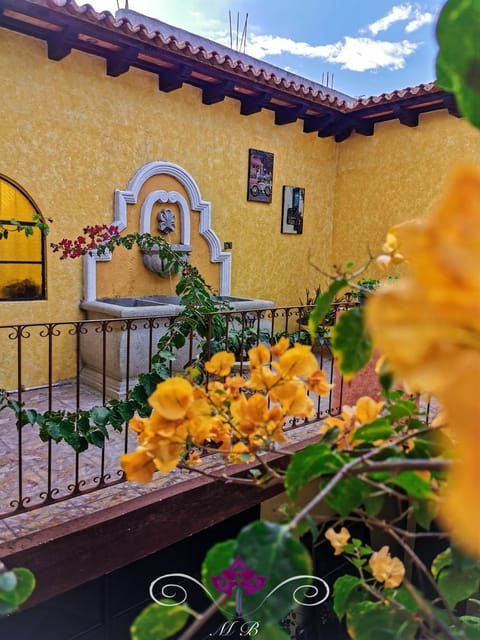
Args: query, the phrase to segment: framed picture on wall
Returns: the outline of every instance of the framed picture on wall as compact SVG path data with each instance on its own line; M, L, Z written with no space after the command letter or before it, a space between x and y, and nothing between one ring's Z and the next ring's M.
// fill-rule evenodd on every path
M248 181L247 200L267 203L271 203L272 197L273 167L274 156L273 153L250 149L249 154Z
M300 187L283 186L282 213L281 232L289 234L299 234L303 233L304 199L305 193L305 189Z

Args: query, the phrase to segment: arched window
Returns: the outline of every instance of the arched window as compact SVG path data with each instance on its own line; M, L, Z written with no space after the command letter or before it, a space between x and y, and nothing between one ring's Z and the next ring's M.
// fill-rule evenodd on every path
M7 301L44 299L46 295L45 272L45 245L43 233L36 225L33 219L34 214L41 216L39 209L33 201L21 187L7 177L0 175L0 224L3 232L7 231L7 237L3 236L0 240L0 300ZM30 228L32 232L27 234L23 231L18 231L16 226L9 223L13 219Z

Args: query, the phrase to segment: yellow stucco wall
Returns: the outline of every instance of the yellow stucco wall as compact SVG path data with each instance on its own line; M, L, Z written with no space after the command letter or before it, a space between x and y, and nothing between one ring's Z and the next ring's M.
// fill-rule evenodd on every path
M34 199L44 216L54 218L49 241L79 235L86 224L109 223L113 220L113 190L126 188L133 174L148 162L160 160L179 164L197 181L202 198L212 203L212 227L221 241L233 241L232 295L272 299L277 304L296 304L306 286L312 286L314 275L306 260L310 252L318 254L320 266L327 266L332 229L336 147L332 140L321 140L314 134L303 134L299 123L275 127L272 112L262 112L245 118L239 115L239 102L228 99L209 107L201 103L201 91L187 85L177 92L165 93L158 90L158 80L154 75L134 69L117 78L107 77L103 59L74 51L59 63L47 59L45 42L3 30L0 45L0 69L4 90L0 142L0 172L18 182ZM47 300L35 302L1 302L1 324L73 320L85 317L79 306L82 295L82 261L60 261L48 251L47 262ZM271 205L246 201L249 147L275 154L273 193ZM304 234L297 236L280 234L282 188L283 184L306 187ZM121 293L117 283L140 268L139 257L130 258L138 263L126 269L121 257L115 254L110 271L99 280L99 294ZM71 376L74 363L67 351L54 362L53 380ZM33 370L42 368L43 356L24 368L25 385L41 382ZM143 270L143 286L157 284L156 277ZM204 260L198 239L192 238L200 268ZM207 275L214 286L218 284L218 267ZM12 388L12 380L2 379L0 385ZM198 230L198 220L192 223L192 234ZM13 344L3 349L8 358ZM65 346L74 339L66 336ZM132 290L128 283L124 296Z
M438 197L450 167L456 160L480 161L480 134L467 123L442 112L423 115L417 128L403 127L396 121L376 125L373 138L355 135L340 144L302 132L302 122L276 127L273 113L266 110L247 117L239 115L239 102L229 99L209 107L202 104L201 91L188 85L170 93L161 92L155 75L133 69L117 78L107 77L102 59L75 51L58 63L47 59L45 42L2 29L0 44L0 73L4 84L0 144L0 172L19 183L32 197L45 217L54 218L49 241L78 235L86 224L112 223L114 189L125 189L136 171L150 161L165 161L180 165L196 180L203 199L211 202L212 227L221 242L233 242L231 295L271 299L278 305L294 305L322 279L310 262L325 270L333 261L363 261L368 246L375 250L389 225L429 210ZM82 261L62 261L47 251L47 301L0 303L0 324L56 322L84 318L79 306L82 295ZM98 296L171 293L175 282L163 281L145 270L138 254L116 255L110 263L98 265ZM271 205L246 200L249 147L274 153L273 197ZM304 234L298 235L280 234L283 185L305 187ZM198 212L192 214L192 261L199 266L213 286L218 287L218 266L210 266L206 242L198 236ZM24 385L44 383L46 338L35 357L24 356ZM62 356L54 360L52 380L69 377L74 371L72 336L62 336ZM17 342L3 341L3 360L13 362ZM15 381L4 366L0 370L0 387L14 388ZM138 208L129 209L129 231L138 231ZM161 189L169 182L162 177Z
M466 121L450 116L445 110L421 115L419 126L414 128L400 125L396 120L375 125L375 135L371 137L355 135L338 145L339 156L335 188L334 227L331 260L341 263L351 260L360 265L366 261L369 246L373 253L379 250L389 227L405 220L429 214L439 201L446 187L451 169L458 162L480 163L480 132ZM379 277L380 273L376 267L372 267L369 273L374 277Z

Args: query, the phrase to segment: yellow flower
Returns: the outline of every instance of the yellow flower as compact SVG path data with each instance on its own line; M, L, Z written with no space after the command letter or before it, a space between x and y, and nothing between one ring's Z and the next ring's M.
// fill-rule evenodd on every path
M405 568L401 560L395 557L391 557L388 546L383 546L379 551L372 554L369 561L369 565L372 571L374 578L379 582L384 583L385 587L390 588L396 588L401 584L405 575Z
M280 356L278 363L274 363L279 373L282 377L311 376L318 368L318 364L316 358L311 351L311 346L297 343L292 348L287 350L284 354Z
M155 392L150 396L149 401L150 406L161 416L169 420L178 420L184 418L188 409L194 398L194 391L190 382L180 377L174 377L158 384Z
M225 351L221 351L213 355L211 359L205 364L205 368L208 372L221 377L228 376L235 361L235 357L234 354Z
M326 531L325 536L330 543L334 549L334 555L340 555L351 536L348 530L344 527L342 527L339 533L336 533L334 529L330 528Z
M385 288L369 300L366 307L367 324L377 346L386 356L397 378L406 381L413 390L432 393L444 409L457 447L455 455L460 460L450 473L440 517L450 532L454 542L480 559L480 502L477 497L480 478L480 407L478 400L478 383L480 373L480 168L464 166L454 172L450 190L434 216L430 220L402 225L396 232L413 271L412 277L403 279L396 288Z
M270 397L273 402L279 402L286 415L304 418L310 417L314 415L314 407L313 400L307 394L307 389L301 380L288 380L272 388L270 392Z
M405 223L396 230L413 271L413 278L404 278L395 286L385 287L369 300L366 307L367 322L376 344L387 357L397 377L408 382L414 390L429 391L438 394L455 379L458 370L457 355L462 348L480 350L480 279L477 275L480 271L480 169L464 167L454 174L451 190L433 219L417 223Z
M249 362L249 366L252 371L255 368L263 365L269 362L270 358L270 352L268 348L263 344L259 344L258 346L251 348L248 352Z
M330 390L335 386L327 382L326 373L322 370L317 370L308 378L307 382L307 386L309 390L321 396L325 396L329 394Z
M399 241L395 229L391 229L387 234L386 240L382 248L383 253L376 258L377 265L385 270L389 267L391 263L400 263L404 261L404 256L398 252Z
M271 347L271 353L273 357L279 357L285 353L289 349L290 345L290 340L285 335L279 339L277 343Z
M151 456L148 452L141 448L138 448L135 452L122 455L120 461L121 466L126 475L128 481L135 481L143 483L147 483L150 482L155 471L155 465Z
M377 418L384 406L384 402L376 402L371 398L367 396L363 396L357 400L355 407L355 416L361 424L368 424L372 422Z

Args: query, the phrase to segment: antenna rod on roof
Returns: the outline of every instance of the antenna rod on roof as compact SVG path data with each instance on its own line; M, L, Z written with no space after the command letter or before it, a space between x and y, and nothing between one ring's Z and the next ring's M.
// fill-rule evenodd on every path
M229 10L229 20L230 38L230 47L232 50L233 46L233 40L232 27L231 10Z
M239 13L237 10L237 21L236 38L236 48L237 52L238 50L239 41L238 43L239 30Z
M246 15L243 29L240 44L240 51L242 51L242 43L243 45L243 51L245 54L246 48L247 29L248 17L248 13L246 13Z
M332 72L331 81L331 88L333 89L334 84L333 83L334 75Z

